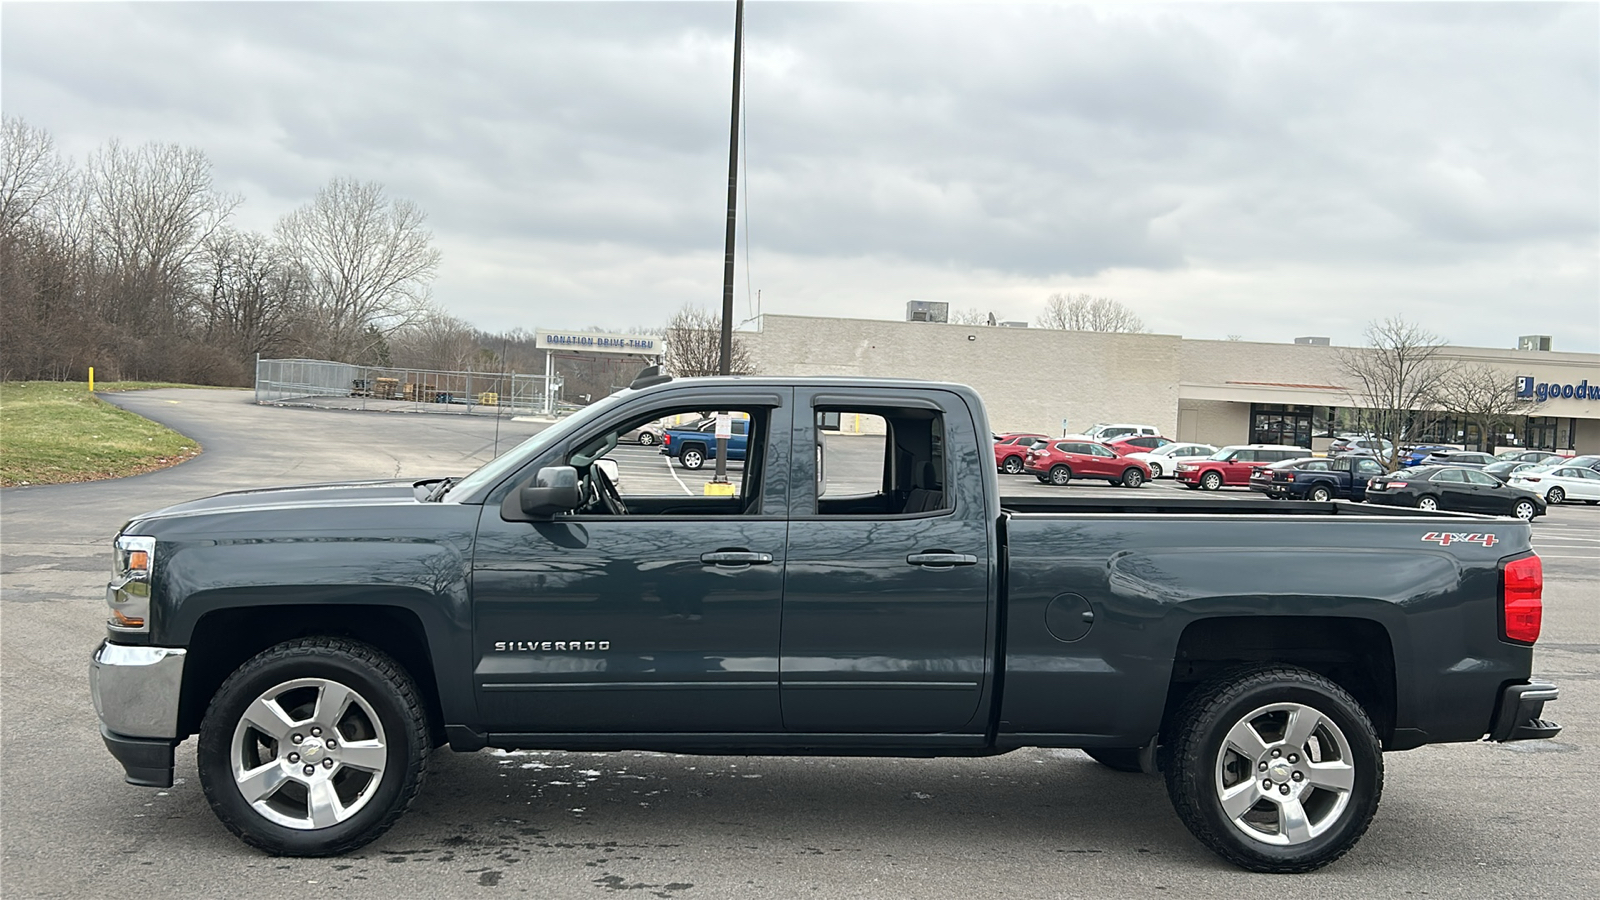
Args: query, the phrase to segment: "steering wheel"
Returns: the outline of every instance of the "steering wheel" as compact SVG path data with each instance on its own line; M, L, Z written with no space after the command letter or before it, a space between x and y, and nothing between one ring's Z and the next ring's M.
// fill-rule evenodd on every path
M624 516L629 514L626 506L615 486L605 472L600 466L591 464L589 471L589 477L599 499L610 515Z

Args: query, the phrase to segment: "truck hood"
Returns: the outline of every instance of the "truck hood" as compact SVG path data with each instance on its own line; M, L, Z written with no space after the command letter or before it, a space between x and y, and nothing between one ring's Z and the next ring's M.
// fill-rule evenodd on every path
M174 505L137 516L136 521L245 511L302 508L390 505L412 505L422 501L433 484L413 479L351 482L276 487L226 492Z

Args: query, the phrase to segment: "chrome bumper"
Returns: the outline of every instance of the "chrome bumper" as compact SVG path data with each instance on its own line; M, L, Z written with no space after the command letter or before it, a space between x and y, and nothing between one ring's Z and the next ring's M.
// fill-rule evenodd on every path
M183 669L187 653L186 649L125 645L103 642L92 654L90 669L91 694L97 714L105 730L126 737L164 739L176 738Z

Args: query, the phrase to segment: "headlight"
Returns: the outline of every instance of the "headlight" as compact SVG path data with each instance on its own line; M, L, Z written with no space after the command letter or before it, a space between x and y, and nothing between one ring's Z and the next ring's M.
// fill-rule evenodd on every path
M154 564L155 538L143 536L118 535L114 542L115 558L113 579L107 588L107 603L111 607L112 617L108 624L118 631L145 632L149 630L150 582Z

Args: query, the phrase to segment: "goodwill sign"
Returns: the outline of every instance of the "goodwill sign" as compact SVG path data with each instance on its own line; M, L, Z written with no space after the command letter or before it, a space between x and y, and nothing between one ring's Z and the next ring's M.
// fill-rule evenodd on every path
M1591 385L1586 379L1576 384L1565 384L1545 382L1535 382L1534 376L1518 376L1516 384L1516 398L1521 399L1530 399L1540 403L1550 400L1567 399L1600 400L1600 382Z

